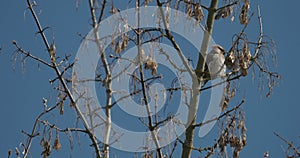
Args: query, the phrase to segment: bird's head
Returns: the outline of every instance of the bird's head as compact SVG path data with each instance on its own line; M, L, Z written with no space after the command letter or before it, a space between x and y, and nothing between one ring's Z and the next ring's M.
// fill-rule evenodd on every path
M217 53L222 54L224 55L225 53L225 51L223 47L219 45L213 45L212 48L213 51Z

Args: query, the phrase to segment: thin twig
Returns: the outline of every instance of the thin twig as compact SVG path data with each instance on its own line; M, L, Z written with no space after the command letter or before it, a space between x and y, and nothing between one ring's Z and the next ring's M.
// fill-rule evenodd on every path
M38 115L38 116L35 120L35 122L31 132L31 134L25 134L29 136L29 140L28 138L27 143L25 147L24 148L24 156L22 157L26 158L30 150L33 138L38 135L34 133L36 133L37 126L40 121L40 118L44 115L50 112L56 108L57 106L58 108L58 104L54 106L50 108L49 108Z
M294 152L298 155L296 156L300 156L300 151L298 151L298 149L292 144L293 143L288 141L277 133L275 132L273 132L275 136L276 136L286 143L289 147L290 148L294 150Z
M235 76L231 78L227 78L227 79L217 83L213 85L208 86L200 89L200 91L202 91L210 89L217 86L225 83L231 81L238 79L241 77L242 77L242 75L238 75L236 76Z
M236 46L238 42L242 37L242 36L245 32L247 27L248 27L249 22L250 23L252 16L253 18L254 13L252 13L249 18L248 23L246 23L240 32L239 35L235 35L237 36L237 38L233 43L229 51L228 52L234 51L233 50L235 46Z
M257 8L258 12L259 27L260 29L259 36L256 49L255 48L255 53L253 57L253 59L257 58L259 51L260 50L262 46L263 32L262 19L259 5Z
M221 10L225 8L230 7L234 5L238 4L238 1L234 1L236 2L233 2L229 4L219 8L215 11L217 11Z
M27 55L24 57L29 57L47 66L51 68L53 68L53 66L49 63L42 59L31 54L31 53L24 50L17 44L18 43L14 41L13 43L16 47L18 50L16 51L23 53L21 54Z
M245 101L245 99L243 99L240 103L231 109L225 112L221 115L212 119L208 120L204 122L199 123L193 126L198 127L200 127L206 124L208 124L214 121L215 121L219 120L225 116L226 116L233 111L235 111L240 108L240 107Z
M183 64L192 78L197 78L196 74L195 73L191 67L188 62L185 58L181 49L180 48L180 47L176 41L175 41L174 37L171 33L168 27L167 20L164 14L164 12L162 6L162 2L161 4L160 0L157 0L157 4L159 8L159 9L162 19L165 30L166 36L168 40L169 38L169 40L174 48L177 52L183 63Z
M57 125L52 124L46 120L40 122L43 123L45 125L49 126L49 127L54 129L60 132L71 132L69 131L74 132L81 132L87 134L88 134L88 131L84 129L76 128L67 128L63 129L56 126Z
M179 0L182 1L187 4L195 5L199 5L199 3L187 0ZM207 10L209 10L209 8L201 4L200 5L201 7Z
M100 25L97 23L95 11L94 4L95 1L91 0L89 0L89 6L92 18L93 24L93 30L95 41L97 45L98 51L99 51L101 60L106 74L106 78L104 81L104 85L106 89L106 105L111 105L112 99L112 80L111 73L108 61L105 53L102 47L100 42L100 38L98 32L99 29L100 31ZM109 144L111 129L111 108L110 106L106 106L105 110L106 118L106 122L105 120L106 126L104 140L104 156L105 158L109 158L110 154ZM99 17L100 20L103 17ZM103 7L102 10L104 9Z
M99 20L98 18L98 22L99 24L102 20L104 14L105 6L107 1L105 0L103 0L103 1L100 13Z
M163 158L163 154L162 153L160 144L158 140L159 139L155 131L155 129L153 125L153 121L149 103L147 94L145 81L144 77L143 68L141 63L139 63L139 71L142 88L143 100L146 108L148 121L148 127L151 133L152 138L156 146L156 148L157 154L159 158ZM141 43L140 30L140 19L141 21L140 12L140 0L137 0L136 3L137 3L136 6L138 15L138 19L137 24L138 25L137 32L137 39L138 53L139 61L141 61Z

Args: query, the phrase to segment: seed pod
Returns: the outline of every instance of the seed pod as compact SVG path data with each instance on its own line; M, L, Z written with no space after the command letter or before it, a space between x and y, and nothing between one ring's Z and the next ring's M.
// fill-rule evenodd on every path
M148 60L145 64L145 69L150 69L152 71L152 75L155 76L156 76L157 72L157 68L158 66L157 62L152 60Z
M53 147L56 151L60 150L61 146L61 145L58 134L57 134L56 138L55 138Z
M189 16L187 17L192 17L193 15L193 13L191 5L187 5L186 8L186 14Z
M196 5L194 5L194 16L197 21L201 21L202 20L204 16L201 5L199 3Z
M250 6L250 2L248 1L247 2L246 1L242 7L242 8L241 12L239 16L240 20L240 23L244 25L248 23L248 19L247 16Z
M230 70L232 70L234 67L235 63L235 59L234 52L232 51L228 53L225 59L225 63L227 68Z
M241 67L240 72L242 76L247 76L248 74L248 69L244 69L242 68Z
M115 45L115 53L118 54L121 52L121 46L119 42L118 41Z
M225 7L221 9L218 11L216 16L215 17L216 21L217 20L222 17L223 19L224 17L224 19L229 17L233 12L233 10L232 6L228 6L230 7Z
M56 61L56 47L54 43L52 43L48 51L50 55L50 59L52 63L55 63Z
M127 35L123 35L122 37L121 50L122 51L126 49L128 44L129 38Z

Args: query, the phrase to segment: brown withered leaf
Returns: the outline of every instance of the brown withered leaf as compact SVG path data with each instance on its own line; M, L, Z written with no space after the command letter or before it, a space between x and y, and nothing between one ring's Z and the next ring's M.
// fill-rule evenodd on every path
M129 38L127 35L123 35L122 37L121 50L122 51L126 49L128 44Z
M121 46L119 42L118 41L115 45L115 53L118 54L121 52Z
M215 17L216 20L220 19L221 17L224 18L224 19L229 17L233 12L233 9L230 5L229 7L225 7L219 10L218 11Z
M53 148L57 151L59 151L62 146L59 139L59 135L57 133L56 139L55 137Z
M56 61L56 47L54 43L52 43L48 51L50 55L50 59L52 63L55 63Z
M59 106L60 111L60 115L63 115L64 113L64 101L60 101Z
M244 3L242 7L240 15L239 14L240 23L244 25L248 23L248 20L247 15L249 11L250 6L250 2L248 1Z
M228 53L225 59L225 63L227 68L230 70L234 68L235 64L235 59L234 52L232 51Z
M42 154L44 158L48 157L49 155L50 157L51 151L51 146L49 141L44 139L43 140L42 144L43 150L41 154L41 156Z
M157 69L158 65L156 61L152 60L148 60L145 64L145 69L150 69L152 71L152 75L155 76L157 75Z
M247 76L248 74L248 69L241 68L240 71L241 75L243 76Z
M200 4L196 4L195 6L194 4L194 16L197 21L201 21L202 20L204 16L201 5Z

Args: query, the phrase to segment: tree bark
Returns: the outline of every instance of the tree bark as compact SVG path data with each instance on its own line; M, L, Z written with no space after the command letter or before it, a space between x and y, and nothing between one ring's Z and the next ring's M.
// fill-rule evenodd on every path
M198 60L197 66L195 71L198 77L199 75L200 79L201 80L193 80L193 84L192 95L190 103L188 117L187 128L185 132L185 140L183 144L182 158L190 158L191 156L194 138L195 127L194 125L196 124L197 114L199 103L200 90L202 83L202 75L204 71L205 67L206 57L208 48L211 38L216 11L218 6L218 0L212 0L209 8L208 9L208 13L206 25L206 31L204 35Z

